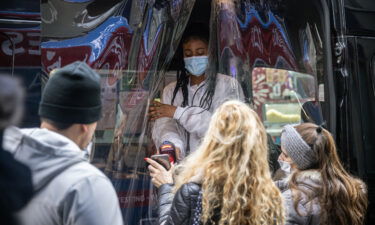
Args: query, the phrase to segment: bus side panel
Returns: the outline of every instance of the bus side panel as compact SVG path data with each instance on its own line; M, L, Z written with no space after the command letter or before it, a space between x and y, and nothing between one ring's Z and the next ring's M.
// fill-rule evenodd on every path
M351 116L349 119L349 135L352 134L352 145L349 149L356 160L359 175L363 177L368 186L368 193L370 204L368 212L370 221L375 222L375 211L372 202L375 202L375 140L374 136L375 132L375 71L375 38L367 37L348 37L348 45L349 55L353 57L350 63L348 72L349 76L349 112Z

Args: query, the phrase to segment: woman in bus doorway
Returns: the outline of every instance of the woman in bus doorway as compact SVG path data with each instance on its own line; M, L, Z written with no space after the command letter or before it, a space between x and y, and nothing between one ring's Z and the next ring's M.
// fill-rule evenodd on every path
M210 78L206 72L209 64L208 47L208 30L203 29L197 25L183 38L182 43L184 62L184 67L177 74L177 81L171 83L164 88L162 96L161 103L154 101L151 106L149 112L150 119L155 121L152 133L152 137L157 148L159 148L165 141L170 142L177 148L177 158L182 159L187 154L196 150L208 127L211 116L215 109L227 100L236 99L244 101L244 95L241 87L237 80L229 76L221 74L213 74Z
M358 225L363 224L367 206L367 197L365 184L360 180L351 176L344 168L339 160L334 140L332 136L326 129L311 123L305 123L294 127L290 125L285 126L282 132L281 139L282 152L279 158L281 167L285 172L291 174L283 180L275 182L281 191L285 201L285 207L287 211L287 220L286 224L311 225L319 224L328 225Z

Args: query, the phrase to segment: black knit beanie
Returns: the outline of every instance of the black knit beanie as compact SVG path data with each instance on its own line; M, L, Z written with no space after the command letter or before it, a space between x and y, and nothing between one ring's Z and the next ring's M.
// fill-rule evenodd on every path
M71 124L87 124L95 122L99 120L101 115L100 82L100 76L85 63L83 62L75 62L66 66L56 70L49 79L44 89L39 109L39 116L56 122Z

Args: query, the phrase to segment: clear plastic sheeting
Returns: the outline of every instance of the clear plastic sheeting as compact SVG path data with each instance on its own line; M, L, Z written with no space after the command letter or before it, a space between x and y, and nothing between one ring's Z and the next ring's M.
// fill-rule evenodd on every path
M294 70L298 70L298 66L288 34L284 20L275 13L277 4L270 1L264 1L237 0L231 1L222 0L218 1L213 1L214 6L211 17L211 53L215 52L218 62L218 69L220 73L224 73L236 78L243 88L247 101L252 102L253 97L251 73L252 69L256 67L270 67Z
M280 145L280 139L279 139L283 126L287 124L297 124L304 122L316 121L317 122L322 120L321 116L320 107L315 107L316 99L316 92L317 92L315 79L313 75L279 69L256 67L253 71L252 76L253 80L254 102L254 108L264 123L267 133L274 137L275 141Z
M174 55L195 1L181 1L163 1L151 2L133 1L130 19L130 27L134 28L127 59L127 66L115 82L107 82L111 77L104 78L103 89L103 101L104 107L103 118L99 123L99 127L96 133L96 147L92 161L96 166L103 168L106 174L111 178L118 193L120 205L122 209L125 224L156 224L156 213L155 209L156 191L151 184L144 158L156 153L150 134L151 125L148 120L147 113L150 101L158 94L159 88L164 76L165 70Z
M311 20L295 23L289 20L294 16L283 14L282 8L286 6L280 1L224 0L212 1L213 7L211 18L211 44L210 48L211 54L215 53L218 61L217 67L218 71L236 78L242 86L247 99L263 120L268 132L276 143L280 142L280 133L283 125L290 123L313 122L321 125L324 121L320 107L319 96L324 96L323 84L324 80L323 67L323 45L319 30L321 26L318 21Z
M79 1L48 0L42 2L42 61L44 74L49 74L52 70L66 65L77 60L84 61L97 71L101 76L103 112L95 133L95 142L91 155L91 162L110 177L118 194L125 224L153 224L155 214L153 210L155 195L143 158L156 152L150 137L150 126L148 122L147 113L150 100L156 96L164 76L165 70L169 64L176 50L187 23L194 4L194 0L174 0L170 1L158 0L144 0L130 1L126 0L102 1L97 0Z
M235 1L212 1L212 9L210 27L211 34L210 35L210 54L211 52L213 62L210 64L212 68L211 71L213 71L228 75L236 79L241 86L236 89L241 88L245 95L245 101L249 102L251 97L250 80L251 77L248 52L246 51L240 25L238 22L237 13L238 2L236 6Z
M175 71L166 71L177 49L188 22L197 18L189 18L196 2L192 0L116 0L106 1L92 0L88 1L74 0L44 0L42 4L42 64L44 73L49 74L53 69L61 67L77 60L85 61L101 75L103 114L95 133L94 148L91 155L91 162L110 177L118 194L125 224L157 224L156 190L151 183L144 157L148 157L157 152L154 141L151 136L154 123L150 122L147 115L151 101L162 96L161 91L175 75ZM242 100L252 105L264 122L269 133L277 140L282 125L288 123L300 123L309 112L315 112L321 116L318 95L324 95L324 87L318 92L318 85L323 84L322 47L319 32L320 27L318 21L309 21L296 24L290 22L287 15L282 14L283 1L227 0L212 0L209 24L209 61L204 88L211 91L206 100L189 106L184 112L194 107L206 109L191 114L192 118L210 114L227 96L218 98L227 89L234 90L233 98ZM218 88L219 78L228 78L224 88ZM183 123L174 121L179 128L184 129ZM309 109L304 109L303 104L311 105ZM208 104L211 100L216 103Z

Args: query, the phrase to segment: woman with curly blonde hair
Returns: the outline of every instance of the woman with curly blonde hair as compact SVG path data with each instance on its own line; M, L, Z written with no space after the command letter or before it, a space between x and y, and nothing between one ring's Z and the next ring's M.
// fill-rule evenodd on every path
M238 101L228 101L218 108L211 120L208 130L200 147L183 161L174 171L179 173L175 177L175 184L164 184L159 187L159 224L203 224L236 225L259 224L284 224L284 211L281 193L272 181L267 158L267 136L263 125L255 112L245 104ZM160 167L152 161L148 159L146 160L151 164L149 168L155 184L158 184L155 174Z

